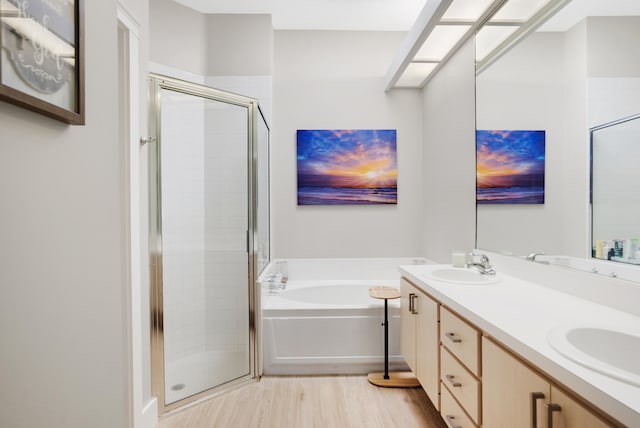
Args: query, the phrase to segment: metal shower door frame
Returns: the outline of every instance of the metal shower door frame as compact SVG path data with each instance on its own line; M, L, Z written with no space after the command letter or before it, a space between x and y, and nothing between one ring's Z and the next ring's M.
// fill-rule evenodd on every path
M260 293L256 288L258 271L256 251L257 245L256 227L257 223L257 154L258 122L261 113L256 99L169 77L151 73L149 78L149 241L151 300L151 372L152 394L157 397L159 414L174 410L196 401L203 399L244 383L255 381L258 375L258 369L256 317L256 303ZM163 286L162 208L161 157L162 138L161 131L161 105L163 89L247 108L248 150L247 162L248 168L248 227L247 234L248 274L247 283L249 299L249 342L250 370L249 374L214 387L170 404L165 404Z

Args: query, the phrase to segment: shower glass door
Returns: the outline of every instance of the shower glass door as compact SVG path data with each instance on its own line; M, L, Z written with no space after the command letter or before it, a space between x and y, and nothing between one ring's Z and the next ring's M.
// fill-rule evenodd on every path
M152 79L152 92L157 110L152 116L152 128L157 130L151 164L152 194L152 279L154 290L154 390L163 403L164 411L198 398L202 393L252 378L254 373L254 356L252 314L253 253L250 235L253 229L252 178L252 123L256 108L255 101L208 88L163 78Z

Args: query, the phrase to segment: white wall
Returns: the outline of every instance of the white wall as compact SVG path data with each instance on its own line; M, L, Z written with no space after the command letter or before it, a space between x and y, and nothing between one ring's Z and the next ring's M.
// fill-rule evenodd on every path
M225 76L243 75L250 76L267 76L272 74L273 33L270 15L263 14L259 15L251 14L238 15L226 14L205 15L206 19L206 71L206 75Z
M398 90L384 93L384 76L405 34L390 32L291 31L276 31L274 38L274 111L272 141L272 208L274 257L367 257L408 256L421 254L422 204L422 111L420 90ZM393 206L297 206L296 161L296 129L397 129L398 181L398 204Z
M151 61L173 67L200 75L206 75L207 55L206 57L207 44L206 16L201 13L170 0L149 0L149 23L150 39L149 48Z
M640 113L640 55L629 54L637 49L637 42L640 38L640 17L591 17L587 19L588 32L587 36L588 62L588 126L592 127Z
M423 183L423 202L421 222L424 226L424 233L422 237L425 257L441 263L451 263L451 254L453 250L469 251L475 247L475 105L474 88L475 82L474 41L470 40L434 77L424 89L424 111L420 119L424 122Z
M70 126L0 101L0 193L2 209L0 216L0 350L0 426L16 428L27 427L123 427L128 425L128 392L126 304L124 147L118 142L117 33L116 0L85 3L86 81L86 126Z
M589 227L590 222L588 194L589 190L589 141L587 117L587 64L586 23L582 21L564 34L564 94L565 136L563 168L564 202L563 217L561 218L562 232L558 238L564 248L561 254L570 255L578 257L590 257Z

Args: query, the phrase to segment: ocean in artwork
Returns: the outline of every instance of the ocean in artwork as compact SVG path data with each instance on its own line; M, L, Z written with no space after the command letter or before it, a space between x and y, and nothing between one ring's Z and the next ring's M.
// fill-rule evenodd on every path
M476 200L478 204L544 204L545 190L545 130L477 130L476 135L476 177L477 181L476 192Z
M352 205L375 204L397 204L397 175L396 130L358 130L341 129L337 130L297 130L297 165L298 205Z
M514 187L485 188L477 188L477 204L539 204L544 202L544 187L537 186L523 187L516 186Z
M298 205L334 205L357 204L397 204L397 188L393 187L385 188L345 188L323 187L303 187L298 189Z

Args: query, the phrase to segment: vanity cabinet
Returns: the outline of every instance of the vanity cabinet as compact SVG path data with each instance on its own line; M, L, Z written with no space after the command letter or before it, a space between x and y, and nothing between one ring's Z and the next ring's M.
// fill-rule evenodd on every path
M616 426L606 424L575 400L564 393L554 385L501 348L491 340L482 337L482 366L483 370L482 381L483 393L482 404L483 426L494 428L508 427L557 428L602 428Z
M596 410L573 394L569 394L555 382L511 353L505 346L495 341L484 331L465 320L403 277L401 281L401 351L407 363L450 428L624 428L619 423Z
M439 304L410 282L403 278L400 285L401 297L401 335L400 340L401 352L410 368L433 403L439 410L439 361L438 357L439 347L439 330L438 326L439 318Z
M440 313L441 344L440 351L440 378L442 385L441 391L449 393L466 413L467 417L473 421L474 426L479 426L481 422L480 415L481 386L480 375L481 364L480 359L480 331L457 316L446 308L441 306ZM453 415L442 412L442 416L446 419L450 426L464 426L459 423L460 418L451 419Z

